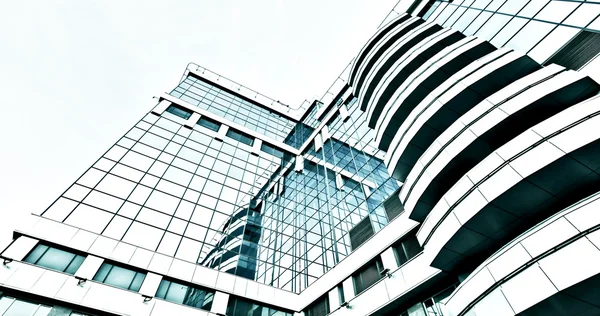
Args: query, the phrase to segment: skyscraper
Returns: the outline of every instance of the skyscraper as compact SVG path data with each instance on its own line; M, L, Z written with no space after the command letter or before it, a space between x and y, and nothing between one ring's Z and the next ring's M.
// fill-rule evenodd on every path
M598 123L600 85L592 76L600 46L600 4L554 0L400 1L321 99L292 108L197 65L189 64L175 89L158 97L157 104L110 148L47 209L14 235L14 241L3 251L0 272L0 315L322 315L591 315L599 313L600 221L596 208L600 189Z

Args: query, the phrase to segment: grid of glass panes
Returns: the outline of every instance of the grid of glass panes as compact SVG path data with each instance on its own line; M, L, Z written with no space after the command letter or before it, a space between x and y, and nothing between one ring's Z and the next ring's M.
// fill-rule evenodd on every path
M44 212L43 216L163 254L192 262L200 262L229 232L223 229L225 223L236 209L248 204L252 196L258 192L281 163L281 158L261 152L260 156L250 155L251 147L227 137L222 141L215 139L216 132L198 125L191 130L182 126L185 120L166 111L161 118L149 113L140 121L106 153L58 199Z
M333 120L329 127L332 138L323 144L323 150L316 154L321 159L360 177L366 185L364 192L367 197L367 205L375 231L379 231L388 221L382 203L392 194L398 190L399 186L397 181L391 178L383 161L384 152L372 145L376 133L366 125L367 113L360 110L355 98L349 102L349 119L344 123L339 115Z
M319 108L315 103L311 108L308 109L308 112L301 122L298 122L290 133L283 142L295 148L300 149L301 147L312 134L317 127L319 126L320 122L316 117L316 114Z
M462 32L467 35L475 35L498 47L506 46L527 54L536 61L542 64L571 39L583 28L596 31L600 30L600 3L595 2L548 0L459 0L451 3L437 1L424 16L426 20L435 22L445 27L450 27Z
M326 141L322 150L316 152L312 143L306 154L307 159L302 173L292 172L286 175L284 183L285 191L282 196L265 200L264 214L268 217L263 221L262 247L259 249L257 265L257 280L292 291L300 291L309 285L344 258L352 251L348 231L366 216L370 216L377 231L387 224L387 217L381 203L399 188L397 182L389 176L382 160L377 157L383 154L371 147L373 131L365 126L365 113L359 110L355 102L349 102L351 116L344 124L338 116L330 125L331 133L336 137ZM324 167L325 163L331 164L357 177L362 183L343 177L344 186L342 190L337 189L335 172ZM372 155L366 154L365 150L371 150Z
M194 105L258 132L282 143L297 123L289 119L269 110L242 99L192 76L187 76L170 94Z

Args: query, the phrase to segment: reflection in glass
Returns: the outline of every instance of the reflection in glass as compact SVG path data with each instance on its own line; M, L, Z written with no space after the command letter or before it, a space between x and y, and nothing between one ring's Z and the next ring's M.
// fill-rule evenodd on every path
M162 279L159 287L155 296L177 304L181 304L205 310L210 310L214 295L214 291L210 291L196 287L189 286L166 280Z

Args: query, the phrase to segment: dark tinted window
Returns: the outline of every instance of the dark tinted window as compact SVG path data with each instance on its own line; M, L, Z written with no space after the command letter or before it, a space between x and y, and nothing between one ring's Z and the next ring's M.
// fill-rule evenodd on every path
M356 249L372 236L374 235L374 231L369 217L368 216L365 218L349 231L350 240L351 244L352 250Z
M203 117L201 117L197 123L197 124L206 128L214 131L218 131L221 125L221 124L211 119Z
M329 303L327 294L325 294L325 295L316 301L307 308L305 312L306 316L325 316L330 313L329 307Z
M383 270L383 266L380 258L378 256L377 258L364 266L352 276L353 278L355 289L355 293L357 295L375 283L382 278L381 271Z
M544 65L548 65L554 63L570 69L578 70L600 53L600 33L583 30L562 48L557 53L544 63Z
M420 246L418 241L415 235L411 234L410 236L404 239L397 243L394 247L396 255L397 260L399 265L402 265L414 257L422 251L422 247Z
M187 119L192 115L192 112L188 110L175 105L170 105L167 109L166 111L182 118Z
M70 274L74 274L84 261L85 257L73 253L43 245L37 245L31 253L26 257L24 261L30 263L50 269L68 273Z
M227 132L226 135L227 136L242 143L252 146L253 142L254 142L254 138L241 132L235 130L230 128Z
M283 152L265 143L262 143L261 148L262 151L270 154L277 157L282 158L283 158Z
M404 209L404 208L399 198L398 193L399 195L399 190L394 193L386 200L383 202L383 206L386 212L389 221L390 221L398 216Z
M94 277L93 280L106 284L125 289L133 291L139 291L146 274L125 268L106 263L103 263L99 270Z
M163 279L161 282L159 287L155 296L162 299L175 303L189 306L205 310L210 310L214 295L214 291L209 291L198 287L185 285Z

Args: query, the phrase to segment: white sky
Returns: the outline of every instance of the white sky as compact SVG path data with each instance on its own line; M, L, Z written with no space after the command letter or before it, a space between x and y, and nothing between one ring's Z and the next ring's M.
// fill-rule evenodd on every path
M114 1L73 0L33 1L3 1L1 6L0 29L0 89L2 93L0 126L0 248L9 241L15 226L26 214L43 211L106 150L154 105L153 96L171 90L178 82L188 62L194 62L281 102L297 107L303 100L322 95L350 60L357 53L398 0L266 0Z

